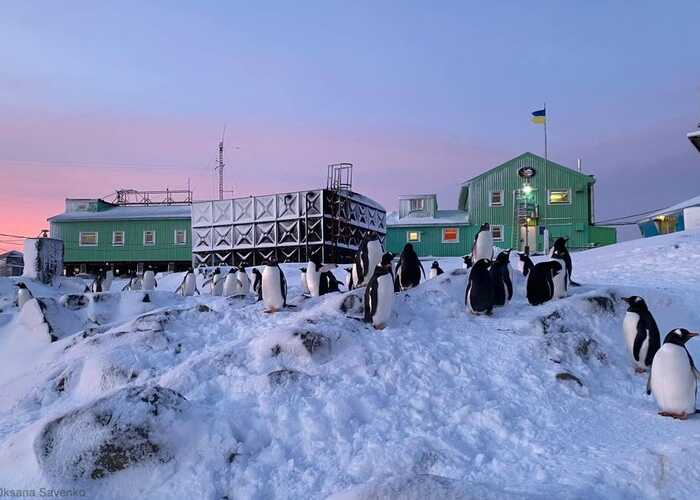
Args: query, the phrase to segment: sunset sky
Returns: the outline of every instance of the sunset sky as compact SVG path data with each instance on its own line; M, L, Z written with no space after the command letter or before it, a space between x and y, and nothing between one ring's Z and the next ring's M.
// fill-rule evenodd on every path
M326 164L345 160L355 163L355 189L395 210L399 193L438 192L440 208L455 208L459 183L524 151L543 154L542 127L529 123L530 112L547 103L550 159L574 167L581 156L585 172L596 175L598 220L658 208L700 194L700 157L684 136L700 122L700 1L668 2L385 2L381 1L255 2L4 2L0 17L0 233L34 235L47 226L46 218L62 211L65 197L103 197L118 188L152 189L185 187L189 177L198 200L214 195L214 156L223 125L227 124L226 188L242 195L317 187L325 183ZM14 248L9 240L0 239L0 249Z

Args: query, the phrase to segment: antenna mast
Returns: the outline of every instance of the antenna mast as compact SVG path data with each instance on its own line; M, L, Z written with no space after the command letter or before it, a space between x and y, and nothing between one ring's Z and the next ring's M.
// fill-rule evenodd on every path
M226 125L224 127L218 149L218 166L215 168L218 169L219 177L218 182L219 200L224 200L224 179L223 172L225 164L224 163L224 138L226 129Z

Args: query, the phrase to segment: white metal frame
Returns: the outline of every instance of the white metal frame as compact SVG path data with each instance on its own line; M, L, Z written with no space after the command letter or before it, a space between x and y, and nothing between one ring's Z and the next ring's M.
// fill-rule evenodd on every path
M489 191L489 207L503 207L504 205L504 194L505 194L504 190L496 190L492 191ZM496 193L500 193L500 203L493 203L493 194Z
M422 240L422 235L421 231L407 230L406 233L406 241L409 243L420 243ZM417 235L417 239L416 240L412 240L411 241L410 236L413 232Z
M554 189L547 189L547 205L553 206L562 205L572 205L572 188L556 188ZM551 199L551 194L554 192L568 192L568 202L564 203L557 202L552 204Z
M143 246L156 246L156 231L154 230L144 230L143 233ZM146 238L147 233L152 233L153 235L153 239L152 243L147 243Z
M97 247L99 243L99 232L97 231L86 231L82 232L79 232L79 246L82 247ZM90 234L94 234L95 236L95 243L93 244L83 243L83 237L84 233L85 235Z
M186 245L187 243L187 234L186 230L182 229L175 229L174 232L174 244L179 246L182 245ZM182 233L183 235L183 241L179 242L178 241L178 233Z
M112 246L121 247L125 246L125 231L121 230L122 231L113 231L112 234ZM115 238L117 234L121 234L121 242L119 243L116 242L116 238Z
M443 227L441 230L441 239L442 243L448 244L452 244L459 243L460 241L460 236L459 227L454 226L456 227ZM455 230L457 238L454 240L446 240L445 238L445 234L446 230Z
M491 228L492 238L494 242L503 242L504 240L504 226L502 225L492 225ZM500 232L500 236L499 237L495 237L493 229L498 228Z

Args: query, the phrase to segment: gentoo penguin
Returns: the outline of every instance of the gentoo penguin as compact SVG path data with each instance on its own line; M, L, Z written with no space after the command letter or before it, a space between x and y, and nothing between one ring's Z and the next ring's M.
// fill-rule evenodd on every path
M366 323L371 323L375 329L382 330L385 326L391 315L394 298L394 280L392 270L392 262L394 255L388 252L382 256L379 264L373 272L365 290L364 299L364 319Z
M653 358L660 347L660 335L658 327L644 300L638 296L623 297L623 299L629 306L623 321L623 333L629 353L632 355L637 373L642 373L651 367Z
M109 271L106 271L102 286L103 291L109 292L113 281L114 276L114 272L111 270L107 270Z
M568 282L573 286L581 286L571 279L572 271L572 260L566 244L569 238L559 237L555 241L550 252L550 257L562 260L565 264Z
M203 286L210 284L210 291L211 295L216 296L222 295L224 278L219 267L216 267L213 272L211 276L203 283Z
M352 290L354 288L353 275L353 271L352 267L348 267L344 268L345 272L346 272L345 281L345 286L348 291Z
M333 273L330 271L326 271L321 274L320 279L320 295L324 295L328 293L336 292L340 292L340 284Z
M310 292L306 276L307 271L307 267L303 267L301 268L300 269L300 282L302 290L303 295L310 295Z
M231 268L227 274L224 280L223 288L222 292L223 296L228 297L232 297L244 295L241 284L237 276L237 268Z
M142 285L141 280L136 274L132 272L129 277L129 281L122 289L122 291L129 290L134 291L141 290Z
M102 269L99 269L93 281L90 286L90 291L94 293L101 293L103 289L102 285L104 277Z
M467 288L465 294L465 303L470 312L474 314L491 314L494 306L494 287L489 268L492 262L488 259L481 259L476 261L470 271Z
M192 269L193 268L189 268L184 277L181 283L175 291L175 293L178 293L184 296L193 296L195 292L199 295L200 293L196 285L196 277Z
M493 257L493 239L489 223L485 223L480 226L480 229L475 236L471 254L471 259L474 264L479 260L483 259L487 259L491 260Z
M262 297L267 312L273 313L281 310L286 306L287 284L284 274L276 261L270 261L265 266L262 273Z
M322 274L328 271L328 266L322 266L320 255L316 254L311 257L306 268L306 282L309 293L312 297L317 297L321 295L321 281Z
M519 258L518 267L519 271L526 277L529 275L530 271L534 268L534 264L527 253L518 253Z
M157 286L157 282L155 278L155 273L150 265L144 273L142 280L142 286L143 290L154 290Z
M566 265L564 261L556 256L551 258L551 260L558 263L564 271L553 276L553 282L554 288L553 295L553 299L558 299L566 297L568 294L568 283L569 285L568 275L565 270L566 269Z
M431 266L430 271L430 279L435 278L439 276L445 272L440 268L438 261L434 261Z
M682 328L671 330L666 337L663 344L654 357L647 385L647 394L653 393L660 410L659 414L663 416L669 416L683 420L687 419L688 415L696 413L696 399L697 381L700 377L700 373L695 366L692 358L685 345L688 340L699 335Z
M500 252L489 270L494 290L494 306L503 306L512 299L513 293L513 287L510 275L509 262L510 254L510 250Z
M253 278L252 291L257 296L257 301L261 301L263 297L262 294L262 275L260 271L255 267L252 271L254 279Z
M465 255L463 258L463 263L462 265L463 269L469 269L472 267L473 263L472 259L470 255Z
M380 263L383 256L383 251L382 246L378 239L378 235L374 232L370 231L363 238L355 257L355 271L354 282L356 287L366 285L369 281L373 272Z
M244 294L249 294L251 289L251 283L244 264L240 264L236 276L239 282L240 282L241 288Z
M32 294L28 288L25 283L19 282L14 285L17 287L17 306L21 309L25 303L33 298Z
M396 271L396 280L399 290L406 290L418 286L421 280L421 272L425 277L425 271L411 243L407 243L399 257L399 262Z
M526 294L528 301L531 305L539 305L548 301L554 297L554 278L560 273L566 272L560 263L554 260L541 262L531 267L527 266L528 271L526 283Z

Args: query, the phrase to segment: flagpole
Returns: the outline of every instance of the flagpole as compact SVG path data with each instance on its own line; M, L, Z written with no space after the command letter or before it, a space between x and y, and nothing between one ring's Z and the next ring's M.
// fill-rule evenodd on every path
M548 163L548 157L547 134L547 125L548 117L546 111L546 101L543 106L545 118L544 123L544 148L545 160L544 183L544 197L543 224L546 230L548 229L547 220L547 209L549 200L548 199L547 181ZM543 249L548 248L548 242L543 242Z

